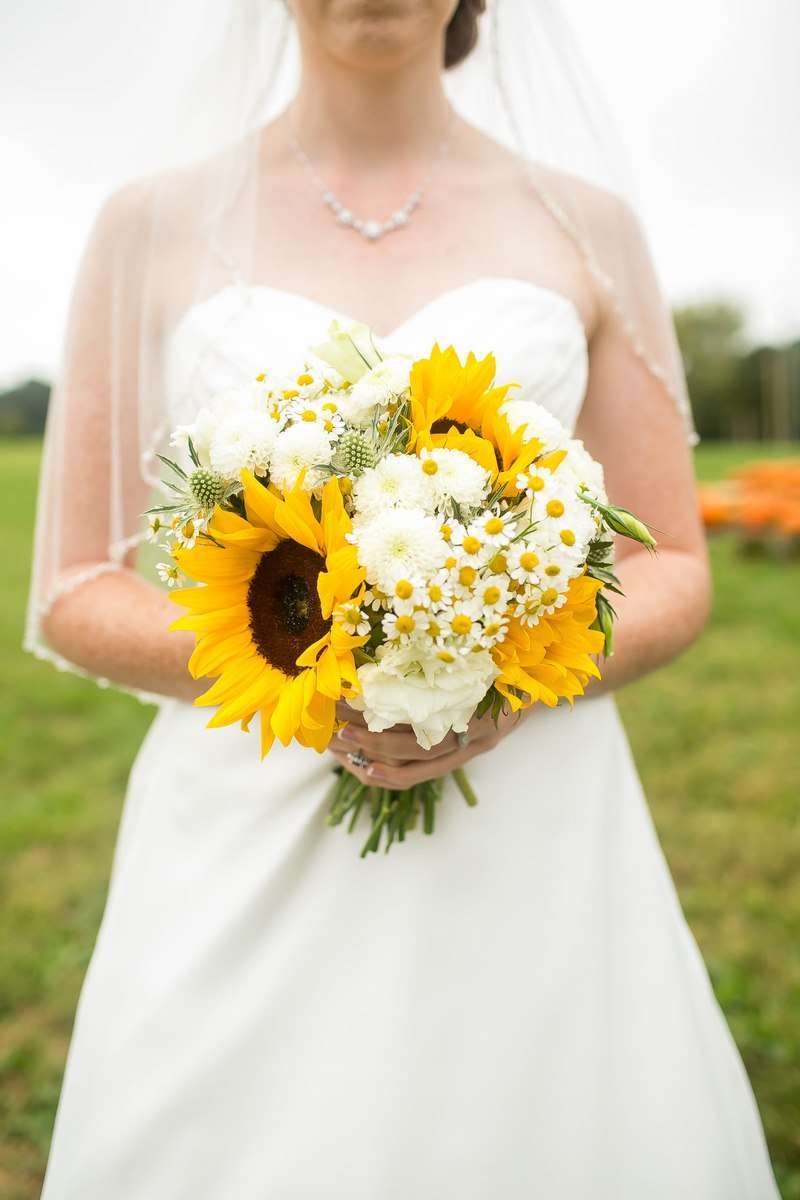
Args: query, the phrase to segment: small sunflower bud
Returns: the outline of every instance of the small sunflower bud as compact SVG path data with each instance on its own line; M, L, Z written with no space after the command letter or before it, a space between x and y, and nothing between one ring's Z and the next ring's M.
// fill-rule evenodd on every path
M348 475L355 477L360 476L366 470L374 466L376 461L375 450L365 435L357 430L349 430L342 436L338 447L339 455L343 468Z
M193 471L189 479L190 490L194 498L203 508L211 509L222 500L225 490L225 482L221 477L213 472L200 468Z

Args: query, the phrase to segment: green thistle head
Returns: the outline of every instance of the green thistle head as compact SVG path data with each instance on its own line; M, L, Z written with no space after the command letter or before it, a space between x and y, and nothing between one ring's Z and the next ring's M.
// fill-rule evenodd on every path
M338 455L344 472L353 477L360 476L366 470L374 466L376 462L376 454L374 448L368 438L361 432L357 430L349 430L340 439L338 447Z
M225 490L225 482L221 477L210 471L200 468L193 471L189 479L190 490L198 504L207 509L212 509L222 500Z

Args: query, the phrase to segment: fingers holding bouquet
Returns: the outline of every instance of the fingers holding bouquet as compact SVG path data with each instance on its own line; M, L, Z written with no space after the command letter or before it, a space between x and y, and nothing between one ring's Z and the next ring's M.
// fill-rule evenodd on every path
M522 710L502 714L496 723L490 716L473 717L466 732L457 734L451 731L437 744L429 749L421 748L411 727L397 728L380 733L372 733L361 723L349 725L334 736L329 748L341 766L368 787L379 787L402 791L427 781L442 778L463 767L474 758L492 749L518 726L523 716Z

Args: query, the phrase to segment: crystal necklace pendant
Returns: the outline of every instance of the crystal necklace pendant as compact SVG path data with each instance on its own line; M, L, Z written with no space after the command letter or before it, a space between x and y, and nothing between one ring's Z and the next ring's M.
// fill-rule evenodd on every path
M449 144L450 126L453 110L449 109L447 129L428 172L420 184L400 208L385 220L359 217L341 201L334 191L321 180L313 163L303 148L294 132L290 133L289 139L292 150L319 192L323 203L341 226L351 229L369 242L377 242L387 234L404 229L410 222L416 210L421 203L427 186L435 171L445 155Z

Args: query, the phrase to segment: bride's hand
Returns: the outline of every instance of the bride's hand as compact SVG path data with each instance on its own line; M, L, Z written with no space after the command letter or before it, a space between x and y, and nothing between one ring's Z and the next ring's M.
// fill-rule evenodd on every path
M430 750L421 749L410 726L398 726L381 733L370 733L360 714L342 704L338 716L351 722L333 738L329 748L344 768L368 786L402 790L422 782L445 775L466 764L473 758L491 749L518 726L524 714L520 712L501 715L497 724L488 714L471 720L468 729L469 738L466 745L460 745L457 736L451 732L439 743ZM348 756L359 751L370 763L360 768Z

